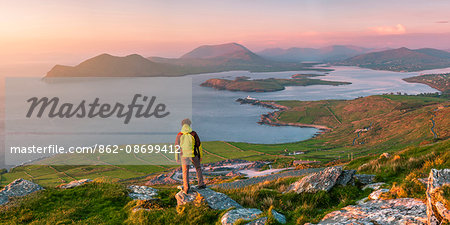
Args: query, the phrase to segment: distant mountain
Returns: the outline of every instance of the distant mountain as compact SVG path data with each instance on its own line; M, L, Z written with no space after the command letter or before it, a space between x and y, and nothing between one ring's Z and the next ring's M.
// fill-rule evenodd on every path
M421 53L428 55L440 58L450 58L450 52L445 51L431 48L420 48L422 49L417 49L413 51Z
M304 70L319 70L324 71L327 69L314 69L310 68L311 64L293 63L278 62L266 59L259 56L243 46L236 43L229 43L218 45L207 45L201 46L185 54L179 58L171 58L153 57L145 58L136 54L123 57L114 56L107 54L103 54L87 60L76 66L68 66L56 65L47 73L47 77L85 77L90 76L95 77L140 76L175 76L213 72L219 72L235 70L239 70L256 71L260 72L265 71L281 71Z
M204 45L197 48L185 54L179 58L173 58L149 57L150 60L157 62L187 66L218 67L242 67L258 65L269 65L274 63L269 60L267 60L257 55L248 49L241 45L236 43L226 43L228 44L212 45Z
M318 61L325 62L336 61L346 59L350 57L369 52L371 49L354 46L335 45L322 48L294 48L284 49L278 48L266 49L257 53L259 55L267 59L279 61L284 62L291 62L314 61Z
M240 44L234 43L226 43L228 44L212 45L203 45L185 54L179 58L172 58L150 57L148 59L155 62L181 66L193 73L215 72L235 70L244 70L261 72L262 71L280 71L305 69L309 66L298 62L280 62L264 58L256 54Z
M139 55L135 54L122 57L114 56L107 54L102 54L85 61L76 66L68 66L56 65L47 73L47 77L120 77L118 76L130 77L165 76L172 76L178 74L179 68L159 63L153 62Z
M349 58L338 63L335 65L347 65L356 66L380 70L401 71L417 71L450 67L450 56L448 52L440 50L428 48L413 50L404 47L402 48L364 54Z
M262 60L260 56L258 56L254 53L245 47L239 44L235 43L226 43L228 44L212 45L204 45L197 48L181 56L182 59L203 59L224 58L231 59L252 60Z

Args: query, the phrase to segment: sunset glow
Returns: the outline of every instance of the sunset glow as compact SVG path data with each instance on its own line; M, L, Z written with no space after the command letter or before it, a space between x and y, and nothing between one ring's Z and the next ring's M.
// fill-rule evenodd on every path
M423 47L450 48L450 28L449 19L450 2L442 0L428 1L360 1L354 0L332 1L225 1L116 1L36 1L3 1L0 6L0 59L5 60L23 60L49 57L52 61L55 56L80 59L105 52L121 55L136 53L146 56L154 55L176 57L202 44L214 44L230 42L238 42L256 51L272 47L321 47L334 44L349 44L377 48L406 46L412 48Z

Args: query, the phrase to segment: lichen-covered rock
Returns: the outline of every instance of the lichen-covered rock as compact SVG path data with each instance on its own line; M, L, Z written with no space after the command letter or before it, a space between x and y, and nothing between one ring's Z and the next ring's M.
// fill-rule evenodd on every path
M10 197L18 197L27 195L36 191L43 190L44 188L37 184L27 180L21 178L15 180L6 186L1 190L0 191L0 205L4 204L8 202Z
M375 175L367 174L355 174L354 177L355 181L357 181L362 184L365 185L373 183L375 178Z
M261 210L254 208L240 208L238 209L233 209L229 211L222 216L221 221L222 225L233 225L236 221L240 219L247 220L253 220L257 218L262 212Z
M67 189L73 188L78 186L94 181L90 179L81 179L79 180L75 180L69 183L60 185L59 184L58 188Z
M154 200L156 195L158 195L158 190L154 188L146 186L131 185L127 187L130 191L129 195L132 199L137 200L143 200L147 201L150 200Z
M379 182L377 183L369 184L364 186L362 189L363 190L370 188L376 191L377 189L378 191L381 187L381 186L385 184L384 182Z
M304 177L300 180L290 185L287 191L295 191L296 193L300 193L305 192L314 193L320 190L329 191L336 183L338 179L342 172L342 167L329 167L321 171L311 174Z
M177 200L177 205L183 205L194 201L199 194L204 199L210 208L218 210L223 210L228 209L233 207L238 208L242 208L242 206L238 203L225 194L218 192L212 190L208 188L200 189L193 187L188 194L187 194L182 191L178 192L175 196Z
M336 185L346 185L352 180L354 175L355 175L356 171L357 170L343 170L341 174L336 182Z
M345 207L340 210L329 213L317 224L322 225L333 225L356 224L367 224L373 225L380 224L387 225L420 224L427 224L426 207L422 201L410 198L399 198L401 199L378 200L368 201L357 205L353 205Z
M271 212L273 216L279 223L284 224L286 223L286 217L282 214L272 209Z
M245 224L246 225L265 225L268 219L267 217L263 217L259 218L250 222Z
M153 177L146 182L145 185L150 186L157 185L161 185L176 184L180 183L180 182L172 178L174 176L175 172L170 172L172 173L164 173Z
M428 184L426 193L427 201L427 208L428 224L432 225L436 225L441 224L450 223L450 211L445 205L442 198L441 193L441 188L446 185L450 185L450 169L445 169L439 170L435 169L431 169L428 180Z
M389 191L389 189L379 189L373 192L369 195L369 199L374 200L380 199L381 195L384 193L390 192Z

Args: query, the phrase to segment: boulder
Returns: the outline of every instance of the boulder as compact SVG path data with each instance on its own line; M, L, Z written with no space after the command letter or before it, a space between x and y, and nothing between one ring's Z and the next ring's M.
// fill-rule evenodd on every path
M87 183L94 181L90 179L82 179L80 180L75 180L67 184L63 184L58 186L58 188L67 189L73 188L84 184Z
M271 213L274 218L278 223L284 224L286 223L286 219L284 215L272 209L271 212ZM245 224L247 225L263 225L267 223L268 217L261 217L248 223Z
M372 225L379 224L387 225L402 224L421 224L425 225L427 223L426 212L426 206L422 201L410 198L399 198L401 199L378 200L367 201L358 205L352 205L345 207L340 210L329 213L317 224L322 225L333 225L356 224L368 224Z
M377 190L373 192L369 195L369 199L374 200L380 199L381 195L384 193L390 192L389 191L389 189L381 189Z
M0 205L4 204L8 202L10 197L18 197L27 195L36 191L43 190L44 188L37 184L27 180L20 178L21 179L17 179L6 186L1 190L0 191Z
M341 174L336 182L336 185L346 185L352 180L354 175L355 175L356 171L357 170L343 170Z
M429 176L426 194L427 200L427 208L428 224L432 225L436 225L441 224L450 223L450 210L448 209L443 201L445 201L442 195L442 187L450 184L450 169L445 169L439 170L435 169L431 169Z
M222 225L233 225L236 221L240 219L247 220L253 220L257 218L262 212L261 210L254 208L240 208L238 209L233 209L229 211L222 216L221 221ZM257 224L259 223L254 223Z
M362 184L365 185L373 183L375 178L375 175L365 174L355 174L354 177L355 181L357 181Z
M377 189L378 191L381 187L381 186L385 184L384 182L379 182L377 183L369 184L365 185L362 189L363 190L370 188L376 191Z
M158 195L158 190L154 188L146 186L131 185L127 187L130 191L129 196L134 200L143 200L145 201L157 199L153 197L157 195Z
M145 185L149 186L156 185L163 185L176 184L180 183L180 182L172 178L176 171L174 172L168 173L164 173L153 177L146 182Z
M223 210L228 209L233 207L238 208L242 208L242 206L238 203L229 197L225 194L208 189L210 188L199 189L193 186L187 194L180 190L175 196L177 200L177 205L183 205L194 201L198 196L204 199L210 208L218 210Z
M300 180L290 185L287 191L295 191L296 193L300 193L305 192L314 193L320 190L329 191L336 183L338 179L342 172L342 167L329 167L319 172L313 173L304 177Z
M245 224L246 225L265 225L267 223L268 217L263 217L259 218L250 222Z
M272 211L271 212L273 216L279 223L284 224L287 222L286 219L286 218L283 214L279 213L276 211L272 209Z

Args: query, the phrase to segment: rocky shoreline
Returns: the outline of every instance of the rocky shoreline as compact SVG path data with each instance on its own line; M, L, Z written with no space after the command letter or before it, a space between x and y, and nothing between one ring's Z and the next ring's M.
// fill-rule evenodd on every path
M322 125L295 123L282 122L277 119L281 112L285 111L289 109L289 107L277 104L274 102L269 102L259 101L259 100L247 97L248 98L237 98L239 99L235 100L241 104L248 104L255 105L271 109L275 109L276 111L261 115L260 120L258 123L273 126L290 126L311 128L315 128L320 130L323 132L327 132L333 130L330 128Z

